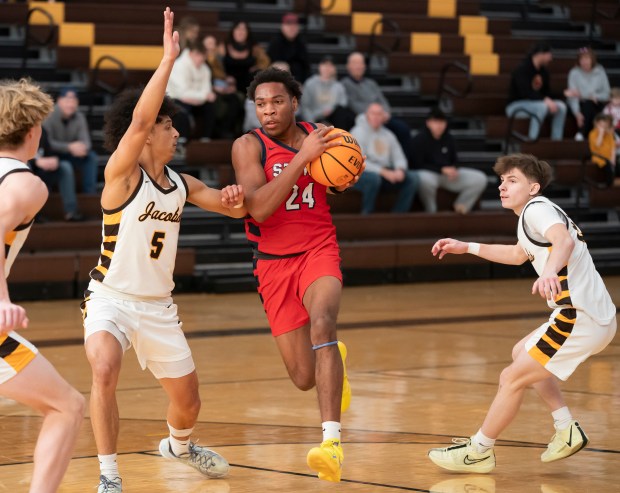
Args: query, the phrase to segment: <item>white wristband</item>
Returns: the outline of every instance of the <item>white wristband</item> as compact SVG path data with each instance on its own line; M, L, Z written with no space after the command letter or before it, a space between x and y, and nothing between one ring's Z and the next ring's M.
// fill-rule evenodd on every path
M480 244L479 243L471 242L467 244L469 245L468 246L467 253L475 255L479 255L480 248Z

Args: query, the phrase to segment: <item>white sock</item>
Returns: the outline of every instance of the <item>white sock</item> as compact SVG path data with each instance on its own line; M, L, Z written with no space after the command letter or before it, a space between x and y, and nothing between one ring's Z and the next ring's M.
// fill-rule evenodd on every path
M341 440L341 426L339 422L330 421L322 422L323 441L330 439Z
M168 427L170 432L169 441L171 450L177 457L183 454L189 453L190 436L193 430L193 427L189 429L184 429L180 430L173 427L168 423ZM174 437L187 437L184 439L179 439Z
M114 454L104 455L98 455L100 466L100 471L101 475L105 476L109 479L120 478L117 461L117 455L115 452Z
M567 429L570 425L573 420L571 413L567 406L565 406L556 410L551 413L554 420L554 426L557 431L561 431Z
M478 453L483 453L492 448L493 448L496 440L488 437L484 435L481 428L472 439L472 445L475 446Z

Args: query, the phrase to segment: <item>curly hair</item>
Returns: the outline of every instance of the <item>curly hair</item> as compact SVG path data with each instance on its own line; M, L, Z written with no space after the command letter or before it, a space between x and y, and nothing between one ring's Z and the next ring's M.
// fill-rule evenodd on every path
M125 90L117 96L109 110L106 113L104 117L104 146L109 152L114 152L123 136L131 124L134 110L143 92L143 88ZM178 108L170 97L165 96L160 107L156 123L161 122L163 116L173 117L177 112Z
M513 169L518 169L525 175L527 179L540 184L540 191L544 190L552 180L552 167L545 161L540 160L531 154L516 153L498 158L493 168L496 174L500 176L507 173Z
M0 148L15 149L23 144L26 134L35 126L40 124L53 109L54 105L52 98L40 89L40 87L28 79L23 78L18 81L5 79L0 81Z
M247 90L247 97L254 102L257 85L273 82L278 83L282 83L291 97L296 97L299 102L302 96L301 85L296 81L291 73L274 67L270 67L257 73Z

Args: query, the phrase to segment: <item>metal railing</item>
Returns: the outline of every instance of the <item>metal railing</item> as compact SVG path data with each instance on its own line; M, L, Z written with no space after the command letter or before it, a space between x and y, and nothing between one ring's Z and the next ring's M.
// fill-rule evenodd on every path
M464 98L470 93L473 85L473 79L469 69L466 65L456 61L452 61L445 64L441 69L437 95L437 100L440 102L445 93L453 97ZM464 90L459 90L449 84L446 80L446 76L451 69L455 69L466 74L466 84Z
M534 143L538 141L539 137L532 139L528 136L514 130L514 126L515 120L527 118L536 119L539 123L539 128L542 128L542 123L537 115L524 109L518 109L509 117L507 130L504 145L504 153L507 154L511 152L511 147L513 140L525 143ZM526 116L519 116L524 115Z
M48 46L54 39L56 31L53 18L50 13L43 9L38 7L30 8L26 18L25 27L25 32L24 41L22 49L22 56L21 69L26 69L28 58L28 49L31 44L30 42L33 41L40 46ZM49 33L48 31L47 36L42 39L38 38L32 34L32 31L30 23L30 19L34 13L39 13L46 17L48 21Z
M598 6L598 0L592 0L589 28L589 38L590 42L594 39L594 35L596 22L598 17L601 17L605 19L610 20L618 19L620 16L620 2L618 2L618 6L613 14L608 13L602 10Z
M121 61L114 57L109 55L102 55L96 62L93 71L90 85L91 89L91 100L88 113L89 117L92 116L94 107L95 93L103 91L105 93L109 95L114 96L121 92L126 87L128 80L128 73L126 67ZM105 62L110 62L116 65L121 75L121 82L115 86L107 83L101 79L100 71L102 70L101 65Z

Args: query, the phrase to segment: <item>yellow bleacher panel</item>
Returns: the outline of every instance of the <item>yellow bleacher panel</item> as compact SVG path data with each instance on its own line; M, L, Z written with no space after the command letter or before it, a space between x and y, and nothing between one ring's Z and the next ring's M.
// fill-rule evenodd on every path
M91 46L94 44L95 32L93 23L64 23L60 25L59 34L59 46Z
M412 54L436 55L441 53L441 37L439 33L411 33L410 50Z
M493 53L493 49L494 43L493 36L484 34L473 34L464 36L465 43L464 44L464 52L469 55L476 54L488 54Z
M370 34L372 31L372 27L375 23L377 21L382 19L382 13L352 13L352 34ZM382 23L378 28L376 32L378 34L382 34Z
M327 15L350 15L352 10L351 3L352 0L321 0L321 8L322 14ZM333 1L333 7L331 5ZM328 8L330 10L324 10Z
M470 71L472 75L499 75L499 56L496 54L475 54L470 56Z
M463 36L473 34L487 34L488 23L488 19L486 17L478 16L459 16L459 35Z
M124 64L127 69L146 70L153 70L157 68L161 60L163 53L163 48L159 46L139 46L117 45L93 45L90 51L90 67L93 68L98 60L101 56L108 55L118 59ZM116 64L104 62L100 67L103 68L117 68Z
M57 25L64 23L65 5L63 2L57 2L51 3L40 1L31 1L29 4L29 8L39 8L46 11L52 16L54 24ZM47 25L49 22L48 18L39 12L34 12L30 18L30 24L35 25Z
M454 18L456 15L456 0L428 0L428 16L431 17Z

